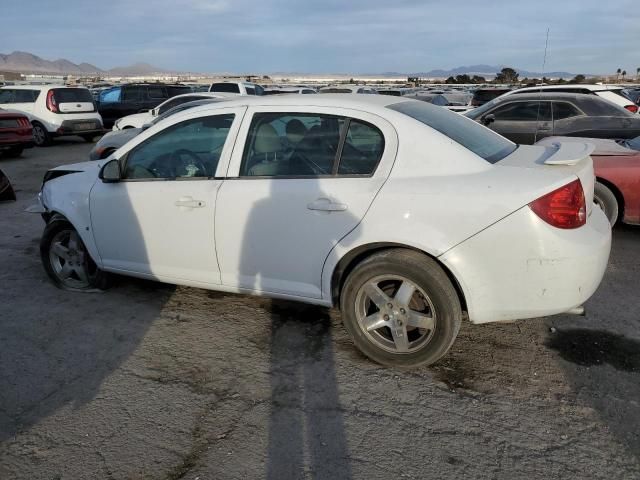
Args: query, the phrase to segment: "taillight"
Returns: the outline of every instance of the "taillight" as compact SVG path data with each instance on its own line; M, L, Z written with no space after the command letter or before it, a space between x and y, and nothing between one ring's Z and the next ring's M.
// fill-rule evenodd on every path
M586 222L586 203L583 189L580 180L576 179L570 183L559 188L545 195L530 203L529 206L542 220L555 227L562 229L571 229L583 226Z
M54 96L54 92L53 90L49 90L47 94L46 102L46 106L48 110L52 111L50 112L58 113L58 110L57 103Z
M640 106L636 105L630 104L631 105L626 105L624 108L633 113L638 113L639 107Z

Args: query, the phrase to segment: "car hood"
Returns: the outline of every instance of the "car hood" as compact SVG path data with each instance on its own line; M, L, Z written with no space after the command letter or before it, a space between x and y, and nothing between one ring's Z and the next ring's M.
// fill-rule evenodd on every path
M537 142L536 145L539 145L549 147L559 143L578 143L582 144L587 143L594 145L595 149L591 155L594 156L628 156L637 155L638 152L635 151L618 144L615 140L594 138L574 137L566 137L556 136L554 137L547 137Z
M70 164L61 165L57 167L51 169L50 171L62 171L85 172L89 172L94 171L98 172L104 163L106 163L104 159L99 161L89 161Z

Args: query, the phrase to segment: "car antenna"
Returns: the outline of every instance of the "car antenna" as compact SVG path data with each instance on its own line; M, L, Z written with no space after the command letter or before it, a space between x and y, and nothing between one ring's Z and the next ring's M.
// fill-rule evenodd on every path
M542 76L541 83L544 78L546 65L549 37L550 28L548 27L547 29L544 54L542 69ZM537 113L536 124L536 128L534 134L534 145L537 141L537 138L539 125L540 111L541 107L542 87L539 90L539 99Z

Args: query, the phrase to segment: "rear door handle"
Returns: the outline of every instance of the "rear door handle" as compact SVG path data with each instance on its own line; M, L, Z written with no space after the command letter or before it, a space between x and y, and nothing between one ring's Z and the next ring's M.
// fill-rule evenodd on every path
M194 208L202 208L206 205L204 201L196 200L189 196L185 196L180 198L179 200L175 201L174 205L179 207Z
M332 202L330 199L324 198L320 198L308 204L307 207L309 210L320 211L333 212L342 211L346 211L348 207L346 204Z

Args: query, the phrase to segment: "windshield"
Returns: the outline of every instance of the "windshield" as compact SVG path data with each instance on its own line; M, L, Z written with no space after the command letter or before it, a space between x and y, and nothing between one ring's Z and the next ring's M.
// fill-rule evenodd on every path
M464 115L469 118L475 120L491 109L500 102L496 98L483 105L467 112Z
M490 163L494 163L504 158L516 149L517 145L503 137L471 120L444 108L417 101L409 101L390 105L387 108L403 113L440 132Z

